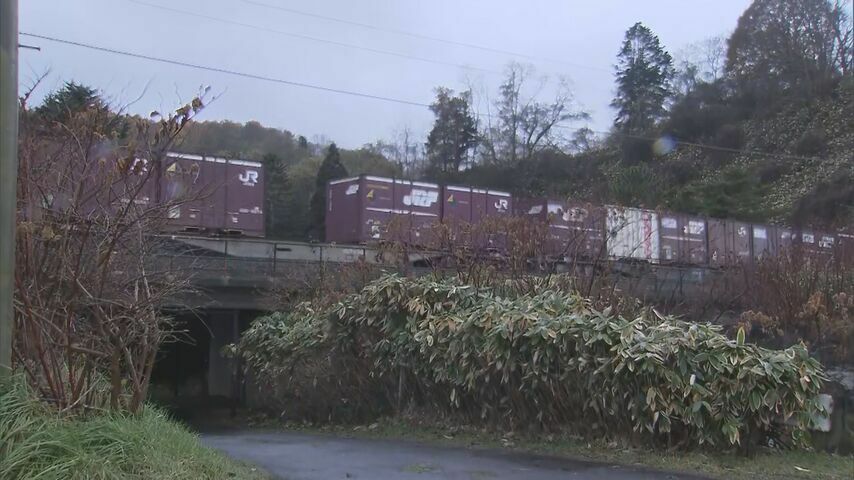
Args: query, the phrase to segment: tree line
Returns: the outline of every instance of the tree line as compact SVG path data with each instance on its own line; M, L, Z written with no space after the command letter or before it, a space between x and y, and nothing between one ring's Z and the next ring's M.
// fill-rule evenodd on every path
M616 92L611 104L616 113L610 131L600 136L585 127L568 133L566 120L585 119L585 113L574 106L572 93L560 79L553 100L545 103L524 94L528 83L542 84L529 67L511 63L496 98L484 111L475 111L472 89L456 93L441 86L431 107L436 119L425 144L427 164L419 173L428 178L461 181L511 189L521 193L579 197L590 200L765 221L813 223L825 226L852 224L854 165L849 155L852 144L852 23L845 2L821 0L755 0L740 18L730 38L715 37L699 41L671 55L650 28L638 22L627 29L614 66Z

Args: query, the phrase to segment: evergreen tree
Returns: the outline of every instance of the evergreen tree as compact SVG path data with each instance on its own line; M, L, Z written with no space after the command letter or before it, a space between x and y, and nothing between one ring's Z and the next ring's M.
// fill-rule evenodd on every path
M341 162L340 153L334 142L328 148L326 156L321 164L316 177L315 186L315 190L311 200L312 225L308 228L310 229L309 238L315 240L325 240L326 189L327 183L331 180L339 179L347 176L348 172Z
M436 101L429 107L436 117L433 127L428 136L426 147L430 164L429 169L431 174L457 172L467 157L468 153L477 143L477 122L471 113L469 104L470 92L466 92L454 97L454 92L446 88L438 88Z
M107 111L107 106L96 90L90 87L70 81L65 83L62 88L47 95L42 104L36 110L46 121L63 123L76 114L91 109L102 111Z
M670 82L674 74L671 56L661 46L658 38L649 28L638 22L627 30L623 44L618 56L618 62L616 66L617 86L617 94L611 104L618 112L614 124L617 130L623 133L640 134L649 131L665 113L665 102L670 94Z
M288 224L288 195L289 190L287 168L284 161L277 155L272 153L264 156L262 160L266 173L265 196L265 215L267 236L273 238L282 238L286 236Z

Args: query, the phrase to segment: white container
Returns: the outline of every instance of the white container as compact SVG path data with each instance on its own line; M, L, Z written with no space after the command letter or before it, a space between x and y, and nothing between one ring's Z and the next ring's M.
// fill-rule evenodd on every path
M614 259L637 259L657 263L659 256L659 246L658 216L654 211L631 208L608 206L607 223L607 249L609 256Z

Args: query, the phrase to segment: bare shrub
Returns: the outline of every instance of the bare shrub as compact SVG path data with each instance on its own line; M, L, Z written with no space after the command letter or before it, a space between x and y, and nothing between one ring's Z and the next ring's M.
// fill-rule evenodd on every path
M106 407L137 412L144 403L158 347L173 334L171 320L163 314L163 307L179 293L189 288L188 275L181 271L164 269L154 261L163 241L152 234L161 230L170 210L191 199L189 194L175 199L160 198L160 180L165 154L171 143L204 104L201 95L169 115L152 114L151 120L113 112L99 105L68 112L58 121L29 110L22 101L19 157L18 210L15 281L14 362L23 369L35 390L62 410Z
M822 256L794 248L763 260L747 273L750 294L744 301L746 311L741 318L745 325L751 327L761 341L777 346L790 344L802 339L819 358L827 362L838 363L850 363L854 360L850 346L854 340L854 274L843 262L828 256Z

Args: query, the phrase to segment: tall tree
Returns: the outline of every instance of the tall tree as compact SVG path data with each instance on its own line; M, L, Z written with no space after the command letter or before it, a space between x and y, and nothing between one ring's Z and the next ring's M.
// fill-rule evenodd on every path
M665 113L665 103L671 92L670 82L674 75L671 55L663 49L658 38L649 28L638 22L627 30L623 44L618 56L618 63L615 67L617 80L617 94L611 104L618 112L614 124L617 130L624 133L640 134L649 131Z
M432 174L457 172L468 157L469 152L476 145L478 136L476 119L471 112L470 104L471 92L463 92L456 96L452 90L441 87L436 90L436 101L429 107L435 116L434 125L428 136L425 146L430 164L429 168Z
M74 114L86 111L107 112L106 102L102 99L97 90L87 86L71 81L64 83L63 87L47 95L42 104L35 111L49 121L63 123L68 121Z
M548 85L548 77L541 77L536 81L532 92L528 88L534 74L533 67L512 63L508 66L505 80L499 88L499 95L494 105L495 111L487 115L488 121L482 136L486 160L493 164L514 164L532 159L535 155L547 148L554 147L563 138L555 132L559 122L567 120L587 118L588 114L574 107L573 96L566 79L559 79L554 91L556 92L552 101L548 102L537 101L537 97Z
M848 2L821 0L755 0L739 19L737 27L729 41L727 56L727 72L738 82L739 86L762 98L776 95L778 91L795 89L808 94L817 93L832 85L833 80L852 71L852 26Z
M282 238L287 234L288 220L288 195L289 187L288 182L287 167L284 161L278 155L271 153L264 156L262 160L266 172L265 195L265 215L267 236L271 238Z
M310 225L310 238L316 240L325 240L325 225L324 221L326 209L326 189L327 183L331 180L342 178L348 175L347 169L342 165L339 150L334 142L329 145L325 157L318 171L315 182L315 190L311 200L312 225Z

